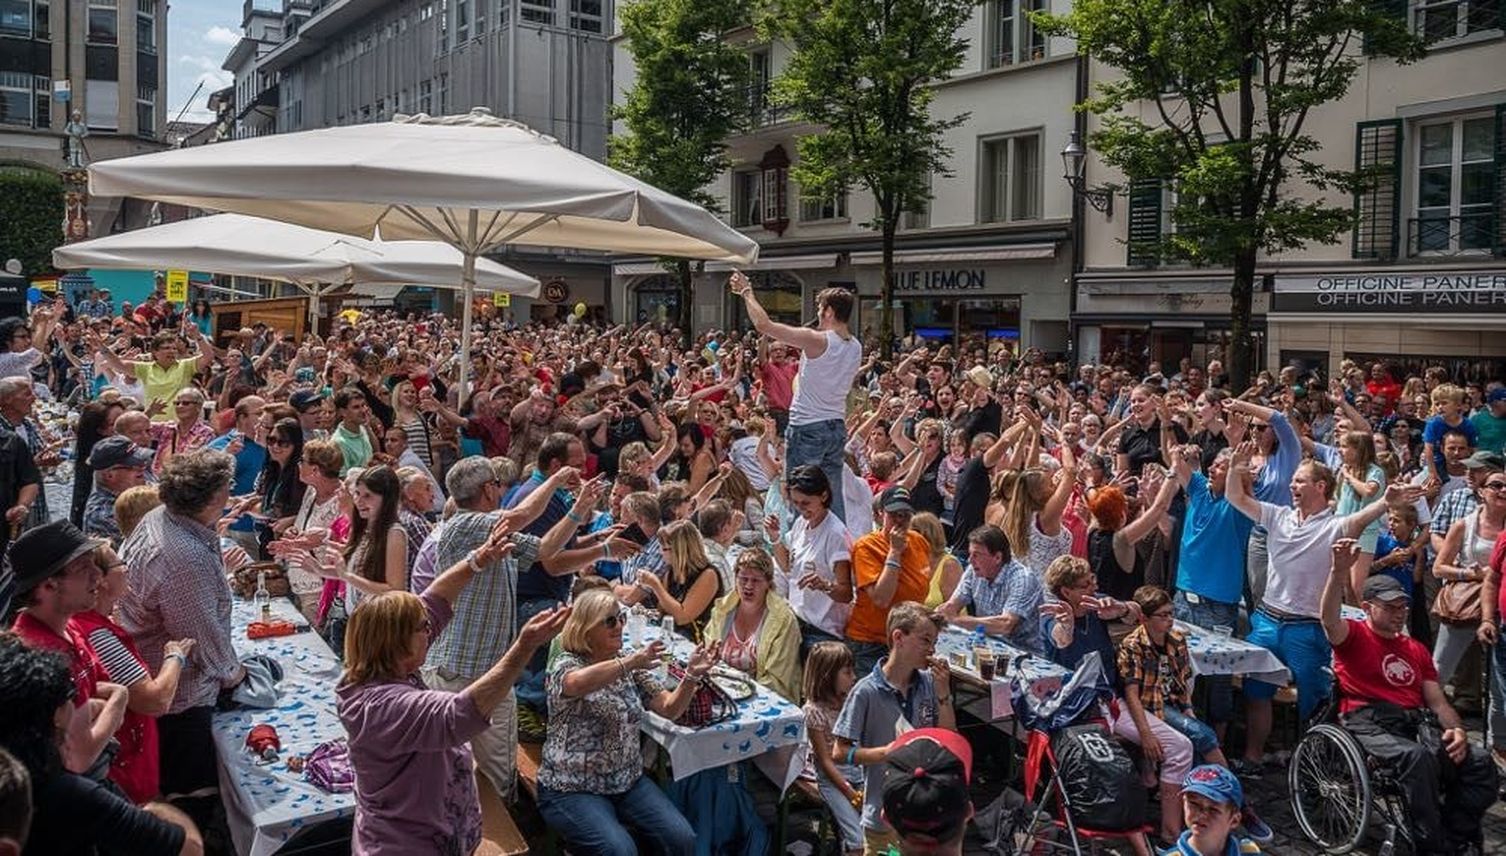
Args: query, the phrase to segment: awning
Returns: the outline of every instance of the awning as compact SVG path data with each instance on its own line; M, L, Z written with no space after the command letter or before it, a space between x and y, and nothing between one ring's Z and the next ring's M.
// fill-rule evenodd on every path
M733 270L760 271L830 269L835 268L838 256L834 253L777 257L760 257L758 261L749 265L738 265L727 262L708 261L703 269L708 272L729 272ZM613 265L613 274L617 276L643 276L667 273L666 269L658 262L635 262Z
M950 249L922 249L895 251L894 264L898 265L1035 260L1052 259L1056 254L1056 243L1038 243ZM851 255L851 263L855 266L876 266L882 264L882 252L856 252Z

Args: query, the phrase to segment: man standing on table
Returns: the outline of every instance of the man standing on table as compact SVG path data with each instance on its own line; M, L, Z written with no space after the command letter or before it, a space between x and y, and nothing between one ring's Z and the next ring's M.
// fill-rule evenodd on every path
M189 638L196 640L167 713L158 718L162 790L167 799L187 799L197 803L187 813L209 808L207 797L217 802L217 755L211 729L212 715L220 690L238 685L246 676L231 643L231 593L215 527L230 496L235 463L230 454L202 448L174 458L163 468L157 488L163 505L147 513L121 547L121 556L128 566L130 584L118 607L119 624L132 634L153 675L161 669L167 641Z
M1415 501L1422 488L1388 485L1382 502L1374 502L1357 512L1343 517L1335 516L1329 503L1337 488L1334 471L1312 460L1297 467L1290 483L1292 506L1279 506L1254 499L1247 482L1255 444L1246 440L1235 450L1229 474L1227 496L1236 509L1266 530L1269 572L1261 605L1250 617L1251 629L1246 641L1270 649L1291 672L1298 691L1299 716L1305 720L1330 691L1325 671L1332 654L1320 620L1320 599L1329 574L1329 549L1342 538L1357 538L1367 525L1385 513L1390 504ZM1260 775L1265 743L1272 726L1272 699L1278 687L1256 680L1245 680L1248 724L1244 760L1236 763L1235 773Z
M846 441L846 399L856 373L862 362L862 343L848 330L855 294L842 288L826 288L816 295L818 329L791 326L772 321L759 302L749 279L738 271L730 279L732 294L742 297L750 320L757 332L800 350L801 356L794 394L790 404L785 473L805 463L820 466L833 487L830 511L845 523L843 494L844 445Z
M1358 740L1367 756L1381 764L1400 784L1418 854L1478 854L1482 852L1482 817L1497 797L1497 774L1494 763L1482 748L1470 745L1465 727L1441 688L1431 653L1419 642L1403 633L1412 603L1398 581L1384 574L1372 576L1365 581L1362 595L1363 621L1343 619L1341 610L1344 588L1354 556L1355 541L1343 538L1333 545L1331 571L1321 597L1322 629L1333 648L1335 671L1340 685L1342 726Z
M883 816L887 761L902 730L933 728L956 730L948 664L934 657L936 638L944 623L940 616L913 602L904 602L889 610L887 624L889 651L851 690L833 727L833 758L838 764L863 765L865 778L862 822L865 855L885 854L899 841L894 830Z

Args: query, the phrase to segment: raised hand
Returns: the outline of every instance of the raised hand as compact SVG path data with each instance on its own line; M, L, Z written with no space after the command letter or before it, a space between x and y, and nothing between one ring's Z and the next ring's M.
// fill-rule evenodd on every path
M698 679L704 676L720 659L722 643L719 639L699 646L693 651L686 668L687 673L690 677Z
M515 643L528 649L535 650L555 637L563 628L572 611L571 606L561 604L549 610L536 614L519 629Z

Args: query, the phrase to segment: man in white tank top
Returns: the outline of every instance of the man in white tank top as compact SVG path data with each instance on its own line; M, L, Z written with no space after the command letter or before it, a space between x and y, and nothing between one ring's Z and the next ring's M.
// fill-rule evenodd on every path
M800 367L790 408L784 473L802 465L819 465L833 487L843 485L846 399L862 359L862 343L851 334L848 326L855 298L851 291L831 287L816 294L817 328L796 327L772 321L758 301L748 277L736 271L729 282L732 293L743 298L748 315L757 332L800 350ZM846 523L845 505L841 489L834 490L830 511Z

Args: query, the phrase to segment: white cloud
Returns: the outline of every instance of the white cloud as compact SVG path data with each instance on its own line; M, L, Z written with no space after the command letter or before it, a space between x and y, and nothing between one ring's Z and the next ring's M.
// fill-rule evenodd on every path
M239 41L241 34L237 31L221 25L216 25L209 28L204 35L204 40L212 44L227 46L233 46Z
M204 72L214 73L222 71L221 66L221 62L206 56L198 55L184 55L179 57L179 62L185 64L193 66Z

